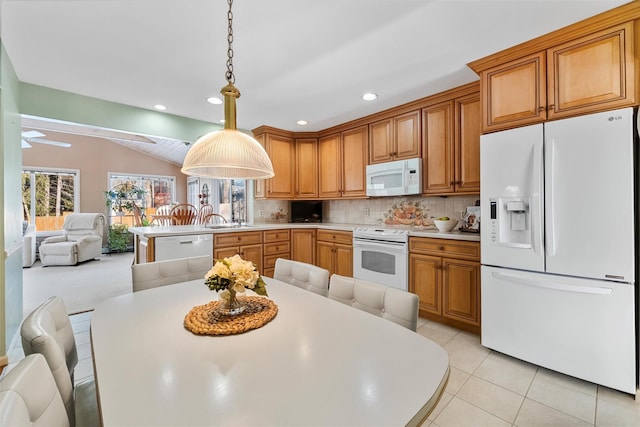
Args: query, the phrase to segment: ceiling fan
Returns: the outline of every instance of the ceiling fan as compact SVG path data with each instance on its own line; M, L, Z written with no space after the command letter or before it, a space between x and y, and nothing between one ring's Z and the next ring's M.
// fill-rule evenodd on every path
M31 143L37 143L67 148L72 146L70 143L55 141L41 138L47 136L39 131L33 130L28 131L22 131L22 148L30 148L32 147Z

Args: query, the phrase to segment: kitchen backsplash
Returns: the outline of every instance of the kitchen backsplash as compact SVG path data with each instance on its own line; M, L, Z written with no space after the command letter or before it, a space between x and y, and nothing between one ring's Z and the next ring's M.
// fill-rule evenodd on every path
M333 200L323 202L323 222L329 223L367 224L372 225L384 223L386 217L401 223L410 223L412 215L416 210L421 210L422 218L426 219L447 216L453 219L461 219L461 215L467 206L474 206L479 196L425 197L417 196L373 198L365 200ZM254 223L286 222L290 220L289 202L280 200L259 200L254 202ZM259 216L261 210L263 215Z

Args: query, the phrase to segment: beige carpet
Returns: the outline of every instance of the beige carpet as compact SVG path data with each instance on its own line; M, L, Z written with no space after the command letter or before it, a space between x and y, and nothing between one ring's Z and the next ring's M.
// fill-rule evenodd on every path
M55 295L62 297L69 314L73 314L91 310L100 302L111 297L132 292L131 267L134 254L129 252L121 254L104 255L95 260L85 262L75 266L54 266L42 267L39 260L30 268L23 268L23 306L25 316L48 298Z

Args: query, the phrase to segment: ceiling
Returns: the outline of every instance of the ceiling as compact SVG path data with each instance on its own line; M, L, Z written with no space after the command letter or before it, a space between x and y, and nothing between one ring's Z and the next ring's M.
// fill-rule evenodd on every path
M264 125L296 131L317 131L479 79L465 64L628 2L617 0L440 0L236 0L233 6L235 84L243 96L237 101L238 127L249 130ZM218 0L0 0L0 35L20 81L147 109L161 103L167 106L166 113L217 123L223 116L223 106L206 103L206 97L217 95L226 82L227 1ZM175 140L169 154L164 152L165 139L160 138L152 145L123 140L122 143L180 165L189 146ZM371 90L380 97L371 103L361 100L361 95ZM310 122L306 127L295 124L301 118Z

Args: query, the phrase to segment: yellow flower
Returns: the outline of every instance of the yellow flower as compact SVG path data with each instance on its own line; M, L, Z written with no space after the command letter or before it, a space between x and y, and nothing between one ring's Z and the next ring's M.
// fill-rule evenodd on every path
M232 274L230 269L224 262L218 261L209 271L206 275L205 279L212 277L217 276L221 278L227 279L231 278Z

